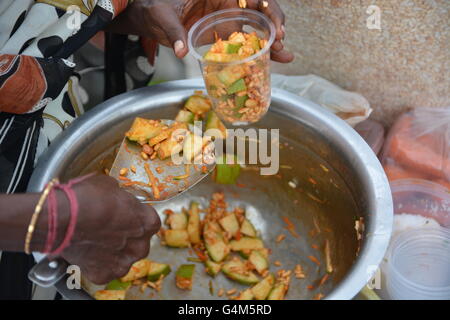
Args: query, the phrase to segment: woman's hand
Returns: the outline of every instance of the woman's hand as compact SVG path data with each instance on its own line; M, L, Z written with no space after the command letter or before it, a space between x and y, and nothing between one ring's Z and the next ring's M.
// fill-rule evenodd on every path
M110 24L109 30L120 33L134 34L151 38L166 46L172 47L177 57L182 58L188 53L187 42L187 32L194 23L204 16L211 13L219 10L238 7L238 0L136 0ZM276 28L276 39L271 48L271 58L275 61L285 63L289 62L293 60L293 55L289 52L285 50L282 41L285 38L284 15L276 0L247 0L247 8L258 10L267 15L273 22Z
M150 239L160 229L161 223L159 217L156 212L151 206L140 203L133 195L120 189L116 181L109 176L94 176L78 184L73 187L79 201L79 214L75 233L70 246L64 250L62 255L69 263L80 266L82 275L97 284L102 284L126 274L134 262L147 256L150 248ZM65 202L64 195L58 193L58 202ZM58 237L64 234L64 229L58 229ZM68 219L67 213L63 219Z

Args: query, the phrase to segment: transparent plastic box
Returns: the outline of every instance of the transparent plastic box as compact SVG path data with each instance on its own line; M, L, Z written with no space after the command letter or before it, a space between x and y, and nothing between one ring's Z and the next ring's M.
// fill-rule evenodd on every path
M275 27L267 17L257 11L248 9L228 9L215 12L206 16L193 25L189 32L188 42L190 53L199 61L208 94L213 104L213 109L222 120L228 124L235 125L244 125L258 121L264 116L269 107L271 99L270 66L270 48L275 38ZM232 61L215 61L205 60L204 56L218 38L226 39L235 32L244 32L249 34L255 32L264 45L258 52L242 60Z

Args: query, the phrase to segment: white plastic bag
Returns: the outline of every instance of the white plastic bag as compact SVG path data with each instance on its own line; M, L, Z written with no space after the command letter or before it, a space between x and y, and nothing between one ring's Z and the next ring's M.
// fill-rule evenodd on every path
M368 118L372 111L369 102L361 95L357 93L344 90L331 82L315 75L299 76L286 76L278 74L272 74L272 86L283 89L312 101L326 108L347 122L349 125L354 126Z

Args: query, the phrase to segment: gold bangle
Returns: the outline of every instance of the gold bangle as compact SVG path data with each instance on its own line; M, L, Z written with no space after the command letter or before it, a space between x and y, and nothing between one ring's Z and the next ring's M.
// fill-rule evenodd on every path
M55 184L59 182L59 180L55 178L49 182L42 193L33 213L30 223L28 227L26 236L24 250L26 254L30 254L30 245L31 241L35 228L36 224L45 201L50 191L54 185Z

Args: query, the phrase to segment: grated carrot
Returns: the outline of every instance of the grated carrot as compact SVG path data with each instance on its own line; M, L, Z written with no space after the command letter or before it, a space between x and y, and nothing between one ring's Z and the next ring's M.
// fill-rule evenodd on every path
M324 275L321 279L318 285L318 286L322 286L328 279L329 278L329 274L328 273Z
M144 167L146 172L149 178L149 180L151 184L153 192L153 195L155 199L159 199L160 197L160 191L157 186L157 180L153 174L147 162L146 164L145 162Z
M283 221L285 222L287 226L285 228L290 232L293 237L298 238L299 238L299 236L297 232L295 230L295 225L290 221L288 217L282 217Z
M311 261L315 263L319 266L321 265L320 261L315 257L310 255L309 257L308 255L308 257Z

